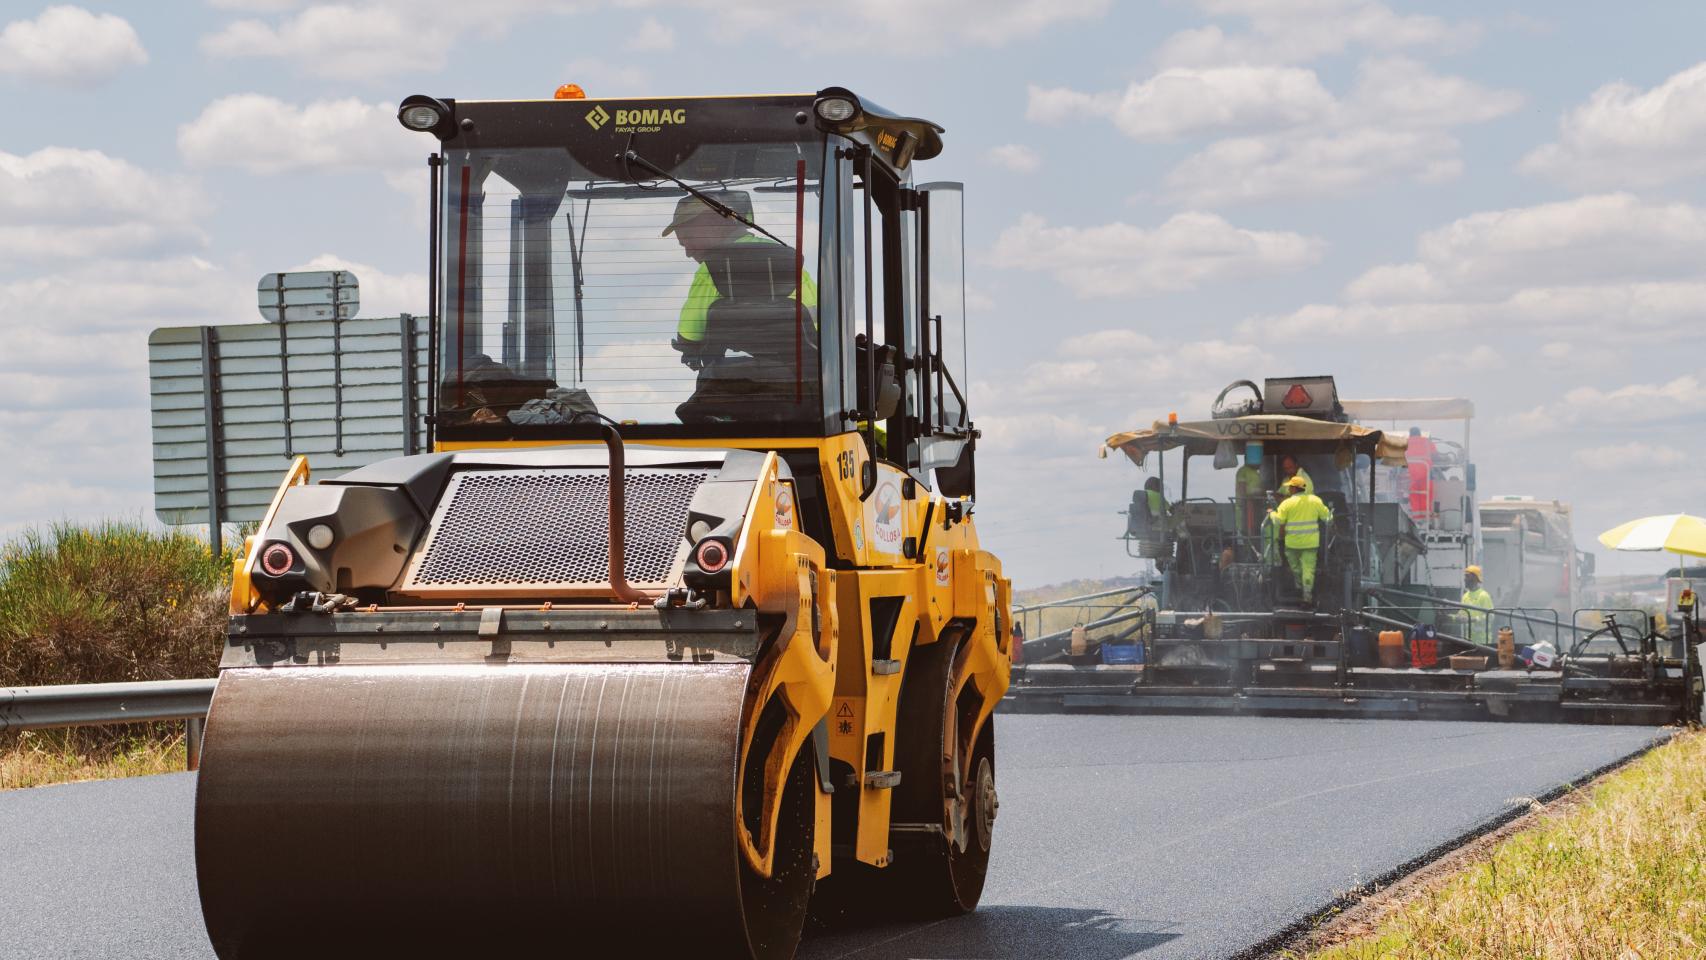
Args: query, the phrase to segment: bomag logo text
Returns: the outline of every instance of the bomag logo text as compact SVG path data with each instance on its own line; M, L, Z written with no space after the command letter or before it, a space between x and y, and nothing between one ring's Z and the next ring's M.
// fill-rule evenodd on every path
M674 126L684 124L687 118L686 108L625 108L614 110L611 119L611 131L617 133L638 133L657 132L665 126Z

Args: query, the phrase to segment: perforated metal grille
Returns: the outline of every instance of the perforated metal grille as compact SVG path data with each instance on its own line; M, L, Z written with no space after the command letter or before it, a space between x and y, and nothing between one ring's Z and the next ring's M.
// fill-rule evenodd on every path
M605 583L608 564L607 475L601 470L470 471L454 475L434 517L432 532L406 587L502 586L517 587ZM691 499L710 471L663 469L629 469L626 476L625 577L633 584L658 584L667 581L683 542L683 530Z

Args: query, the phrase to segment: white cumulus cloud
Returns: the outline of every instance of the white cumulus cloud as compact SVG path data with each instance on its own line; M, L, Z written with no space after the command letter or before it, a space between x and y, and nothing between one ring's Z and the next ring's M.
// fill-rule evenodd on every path
M985 158L987 162L1011 172L1025 174L1033 173L1039 170L1042 164L1040 156L1030 147L1019 144L1004 144L990 148L986 153Z
M202 50L210 56L228 59L265 58L286 60L320 75L346 79L367 79L438 70L447 63L450 50L471 35L500 38L518 23L527 19L571 12L586 5L552 0L489 0L476 4L455 0L351 0L335 3L243 3L231 5L255 13L283 13L272 18L250 17L232 21L201 39Z
M665 52L675 49L676 37L674 29L654 17L647 16L624 43L625 49L636 52Z
M1651 89L1643 90L1625 82L1608 83L1560 120L1559 140L1536 149L1523 159L1520 169L1579 187L1647 186L1700 175L1702 156L1706 156L1706 61L1677 73Z
M265 175L302 170L398 169L418 160L427 149L420 136L404 129L395 121L394 107L352 98L316 101L300 106L259 94L233 94L213 101L193 120L179 127L178 148L187 163L205 167L230 166Z
M360 305L359 315L365 317L392 317L404 313L423 315L427 312L428 286L426 276L421 273L392 274L370 265L350 260L335 254L325 253L288 269L294 271L348 270L356 275L359 286Z
M1661 382L1637 382L1609 389L1590 385L1570 389L1557 401L1539 406L1521 417L1521 421L1533 425L1621 425L1627 427L1651 423L1697 421L1706 411L1706 384L1694 375L1683 375Z
M1072 119L1105 119L1134 141L1165 142L1219 135L1175 166L1164 178L1166 200L1197 207L1347 193L1395 178L1434 183L1462 173L1461 146L1452 129L1505 116L1519 107L1524 97L1514 91L1489 88L1463 77L1439 74L1412 58L1390 57L1363 61L1351 88L1342 95L1329 91L1312 68L1251 65L1170 68L1121 92L1088 92L1065 88L1030 87L1027 117L1037 122L1059 122Z
M1462 173L1461 144L1451 130L1458 126L1484 122L1512 112L1524 101L1518 92L1488 88L1463 77L1440 75L1413 59L1391 58L1363 62L1352 90L1320 113L1319 119L1270 132L1217 140L1178 164L1165 178L1169 194L1176 202L1201 206L1349 193L1385 181L1404 179L1427 183L1451 179Z
M1453 23L1436 16L1400 14L1376 0L1197 0L1196 7L1216 18L1241 18L1247 29L1230 31L1217 24L1185 30L1171 36L1162 46L1156 58L1165 66L1214 66L1232 64L1286 64L1305 63L1358 46L1386 52L1420 48L1457 50L1476 42L1482 30L1476 23Z
M126 19L111 13L95 14L76 6L50 6L33 19L14 20L0 29L0 71L31 79L72 86L92 86L105 82L127 67L145 65L149 58L134 28Z
M1607 194L1553 203L1474 213L1419 235L1415 261L1372 267L1346 285L1340 302L1309 304L1281 318L1291 329L1340 335L1384 336L1469 329L1553 331L1537 348L1548 360L1561 361L1572 356L1571 336L1606 338L1607 331L1617 331L1607 344L1623 344L1635 337L1706 339L1706 267L1695 252L1706 245L1706 207L1649 201L1627 194ZM1255 331L1273 320L1251 319L1244 329Z
M927 5L908 0L878 0L829 8L786 0L489 0L477 4L459 0L345 0L333 3L280 0L220 0L219 5L257 15L234 20L202 38L203 51L221 59L259 57L287 60L324 75L349 79L370 79L438 70L448 62L450 51L469 37L500 38L522 23L612 8L658 10L626 40L627 49L656 52L671 49L677 29L689 24L695 35L725 45L759 35L796 49L879 47L888 54L919 55L936 53L948 45L1000 46L1058 23L1090 19L1104 15L1113 0L1061 0L1040 4L1026 0L938 0Z
M1180 68L1168 69L1140 83L1135 81L1122 92L1087 94L1064 88L1030 87L1026 117L1034 121L1053 122L1086 116L1108 118L1126 135L1138 141L1169 141L1204 132L1296 125L1323 118L1336 108L1336 103L1311 69L1282 67L1227 66L1202 69Z
M998 236L991 258L996 265L1019 270L1047 271L1079 297L1091 298L1190 290L1214 279L1295 270L1319 261L1325 245L1320 240L1295 233L1241 229L1213 213L1191 212L1177 214L1155 228L1146 229L1120 222L1091 227L1050 226L1043 217L1028 213Z
M1630 470L1672 467L1688 463L1692 460L1686 452L1672 445L1640 441L1625 442L1578 449L1572 452L1572 459L1578 466L1591 471L1626 475Z
M99 151L48 146L25 156L0 152L0 255L23 260L143 255L197 246L203 237L196 219L208 211L207 201L191 181L148 172L124 160Z

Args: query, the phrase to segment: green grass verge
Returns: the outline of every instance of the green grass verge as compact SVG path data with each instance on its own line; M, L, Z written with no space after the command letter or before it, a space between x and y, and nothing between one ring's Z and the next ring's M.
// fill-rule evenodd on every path
M1706 956L1706 734L1696 730L1684 733L1596 785L1584 802L1566 805L1560 813L1540 815L1539 823L1496 844L1483 860L1413 894L1369 934L1310 954L1311 960L1524 960L1531 958L1569 958L1573 960L1696 960Z

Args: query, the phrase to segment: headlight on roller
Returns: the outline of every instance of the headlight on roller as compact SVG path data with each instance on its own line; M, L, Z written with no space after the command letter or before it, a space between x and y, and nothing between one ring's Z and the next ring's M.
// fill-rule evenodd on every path
M272 577L281 577L289 574L296 564L297 558L295 552L288 544L281 542L272 542L263 547L260 557L260 566L263 572Z

